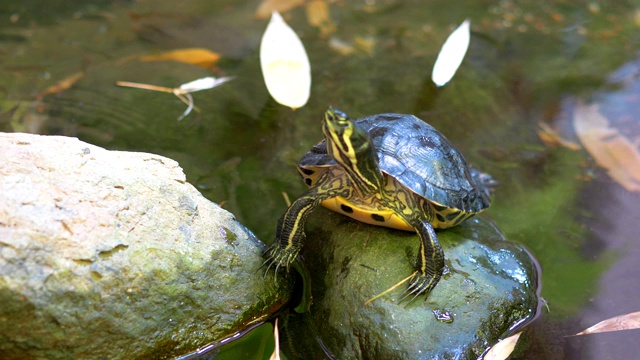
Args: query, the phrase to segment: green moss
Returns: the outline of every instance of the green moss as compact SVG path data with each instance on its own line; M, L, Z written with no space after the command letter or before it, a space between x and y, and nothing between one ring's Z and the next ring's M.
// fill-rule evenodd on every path
M579 165L584 159L584 153L563 149L559 149L551 154L544 169L547 180L541 184L526 184L532 180L524 178L525 174L519 174L520 178L510 180L514 182L520 181L527 186L520 191L512 189L497 189L496 201L489 211L503 230L508 238L522 242L534 253L542 265L542 294L556 314L574 315L588 300L596 289L596 281L614 260L613 254L606 254L596 260L585 258L580 252L580 247L587 239L587 229L581 225L581 217L589 215L580 211L579 198L585 183L577 177L583 170ZM501 190L511 194L508 198L500 195Z
M235 246L235 241L237 240L237 236L230 230L226 227L222 227L225 233L225 239L228 245Z
M406 248L418 249L418 241L415 234L363 224L320 208L310 217L307 226L307 242L302 252L312 279L311 283L314 301L309 312L311 319L310 328L291 326L295 332L315 333L338 358L345 358L357 354L364 358L447 358L464 352L475 358L490 344L494 342L513 325L532 318L537 308L538 272L533 260L521 245L506 241L494 225L483 216L473 218L454 228L437 232L448 260L449 276L441 281L428 297L422 296L410 304L397 302L407 284L364 306L365 301L386 290L411 273L415 259L406 257ZM437 320L432 310L443 310L452 313L455 320L449 323ZM448 344L444 347L433 346L429 344Z

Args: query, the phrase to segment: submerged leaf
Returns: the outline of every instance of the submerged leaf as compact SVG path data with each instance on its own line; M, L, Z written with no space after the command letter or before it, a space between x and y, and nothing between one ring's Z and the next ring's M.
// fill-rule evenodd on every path
M306 4L306 10L307 20L310 25L317 28L321 31L322 35L327 35L331 33L335 32L336 28L333 22L330 17L329 9L326 0L312 0Z
M59 81L55 84L49 87L37 95L42 97L53 94L57 94L70 88L77 82L85 76L85 72L83 71L71 75Z
M335 51L341 55L346 56L350 55L355 52L355 50L354 46L340 39L335 37L331 37L328 44L331 49Z
M484 355L483 360L503 360L507 359L514 349L521 334L521 332L504 339L500 341L496 344Z
M635 312L624 315L614 317L600 322L591 327L590 327L578 333L574 336L608 332L626 330L640 329L640 312Z
M309 98L311 83L310 63L303 45L298 37L277 12L274 12L262 38L260 50L260 59L263 76L267 88L272 97L280 104L294 108L299 108L305 105Z
M376 39L370 36L360 36L358 35L354 37L354 43L355 47L371 56L372 56L376 45Z
M172 61L180 62L199 66L209 70L221 57L220 55L205 48L186 48L182 49L174 50L152 55L144 56L140 58L141 61L145 62Z
M305 0L263 0L258 7L255 14L256 18L261 19L265 19L269 17L273 12L284 12L294 8L303 4Z
M537 133L542 142L549 146L556 146L558 145L566 147L572 150L580 150L581 146L569 140L562 138L552 127L545 123L539 122L539 128L537 131Z
M457 29L452 32L443 45L434 65L432 75L432 81L438 86L442 86L449 82L454 75L461 64L464 57L469 46L470 40L470 20L465 20Z
M598 165L606 169L610 177L629 191L640 192L640 148L616 129L610 126L609 121L599 113L598 106L579 103L576 107L573 123L578 137L590 155L594 158Z

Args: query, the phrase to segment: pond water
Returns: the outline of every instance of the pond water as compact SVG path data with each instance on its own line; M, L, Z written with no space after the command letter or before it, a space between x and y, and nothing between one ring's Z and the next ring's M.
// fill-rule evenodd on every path
M637 226L640 216L640 3L632 1L448 1L373 0L363 1L284 1L283 17L302 39L310 59L313 79L310 102L295 112L272 101L263 83L258 56L260 39L268 21L256 13L262 1L105 1L65 1L62 7L43 1L4 2L0 7L0 131L74 136L107 149L157 153L178 160L190 180L208 199L220 204L265 241L272 241L278 217L286 210L283 191L292 199L306 189L294 166L310 146L321 139L320 122L324 109L331 104L356 117L385 112L410 113L421 117L443 132L465 155L469 162L489 173L500 182L487 213L510 240L525 244L542 266L542 295L547 303L542 315L531 327L530 347L523 359L619 359L640 357L639 329L566 338L604 319L640 310L640 246ZM444 39L463 19L471 19L471 46L459 71L449 84L437 90L431 83L431 69ZM172 87L206 76L235 76L234 80L217 88L193 94L198 111L178 121L186 106L172 94L114 86L120 80ZM173 61L142 61L144 56L185 48L205 48L221 57L204 65ZM329 14L318 26L313 23L325 6Z

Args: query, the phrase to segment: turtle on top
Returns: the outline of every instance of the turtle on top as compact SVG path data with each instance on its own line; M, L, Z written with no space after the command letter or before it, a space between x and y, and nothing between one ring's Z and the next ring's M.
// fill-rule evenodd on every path
M455 226L490 206L489 187L492 182L491 177L470 168L462 155L439 131L415 116L389 113L352 120L342 111L329 107L324 116L322 128L325 139L314 146L299 162L298 169L309 189L293 202L278 222L275 242L265 251L266 263L270 267L275 265L276 272L282 267L287 269L297 256L305 241L304 227L309 214L319 205L365 223L416 232L420 241L414 274L402 299L412 295L428 294L440 280L444 267L444 253L434 230Z

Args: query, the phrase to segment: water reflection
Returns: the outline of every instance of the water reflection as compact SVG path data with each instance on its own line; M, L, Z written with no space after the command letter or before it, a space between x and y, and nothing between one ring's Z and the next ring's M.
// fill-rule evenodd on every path
M640 97L640 61L631 61L608 76L607 90L595 93L589 104L570 100L565 101L563 111L569 115L558 118L558 127L565 129L570 128L569 120L576 127L582 127L582 133L579 138L598 164L609 171L597 167L593 174L594 178L581 194L581 204L591 215L581 220L589 230L588 241L579 249L587 259L616 258L597 281L597 290L573 327L583 329L608 318L637 311L639 306L637 302L628 300L640 298L640 290L635 284L640 272L637 263L640 253L635 219L640 218L640 168L640 149L637 142L640 137L640 113L637 108ZM634 330L607 334L591 335L592 339L569 339L568 344L572 356L599 359L629 358L633 354L640 354L640 346L635 339ZM615 142L630 142L633 146L614 146ZM585 116L597 116L600 120L595 123ZM563 136L576 138L575 133L563 132Z

